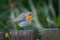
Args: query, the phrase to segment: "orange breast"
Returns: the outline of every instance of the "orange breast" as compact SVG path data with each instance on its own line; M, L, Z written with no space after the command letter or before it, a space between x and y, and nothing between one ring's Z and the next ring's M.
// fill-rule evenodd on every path
M32 22L32 18L33 18L32 14L27 17L28 21L28 22Z

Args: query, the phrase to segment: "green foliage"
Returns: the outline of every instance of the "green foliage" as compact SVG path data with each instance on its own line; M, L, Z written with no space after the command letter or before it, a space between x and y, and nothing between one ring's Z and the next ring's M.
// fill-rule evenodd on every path
M45 16L44 10L41 9L41 10L38 8L43 8L44 6L43 7L43 2L47 2L46 3L49 1L45 0L47 1L41 0L33 0L33 2L35 6L38 11L37 15L38 13L39 23L40 21L42 25L43 24L44 27L48 27L48 23ZM5 14L3 13L10 9L8 4L9 4L8 0L0 0L0 4L3 5L0 9L0 15ZM19 3L20 2L21 2L25 8L26 8L31 11L31 9L30 8L27 0L24 1L24 0L18 2L16 0L14 1L14 0L10 2L16 2L16 5L17 9L18 7L17 3L18 5ZM4 16L0 17L0 21L5 25L7 24L7 20L8 21L10 16L10 12L9 12ZM57 21L56 21L59 26L60 26L60 22L59 19L60 21L59 17L55 19L57 19ZM53 0L55 1L51 1L56 4L57 2L57 0ZM4 26L0 23L1 28L0 29L4 28L2 27ZM49 6L45 6L48 8L49 12L50 10ZM16 28L19 30L20 27ZM50 17L52 18L52 14ZM48 3L47 5L49 5ZM4 7L4 5L5 5L5 6ZM8 6L8 7L7 8L7 6ZM20 10L20 9L19 8L19 10ZM50 12L50 14L51 14L51 13ZM16 17L16 14L15 15Z

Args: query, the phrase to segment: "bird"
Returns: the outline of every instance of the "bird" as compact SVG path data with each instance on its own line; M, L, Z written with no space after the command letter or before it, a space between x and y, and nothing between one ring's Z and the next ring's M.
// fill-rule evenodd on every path
M22 13L15 19L13 19L15 20L11 22L14 24L15 24L15 23L19 25L21 27L26 27L30 24L32 23L33 17L32 12L25 12L27 13Z

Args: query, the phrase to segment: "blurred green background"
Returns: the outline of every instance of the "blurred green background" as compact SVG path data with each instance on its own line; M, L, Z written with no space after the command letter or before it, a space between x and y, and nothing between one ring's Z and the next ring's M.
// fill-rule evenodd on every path
M41 22L42 25L43 25L44 28L59 28L60 27L60 16L59 16L59 11L58 11L58 0L51 0L51 3L50 0L33 0L34 5L37 10L39 10L37 11L38 12L37 15L38 15L38 20L39 20L39 22ZM0 31L3 31L4 30L5 31L5 28L4 27L7 23L10 18L11 15L10 15L11 13L10 13L10 5L12 2L15 2L16 5L16 8L18 8L20 10L19 7L21 7L18 5L20 3L23 4L24 7L30 11L31 11L31 9L28 2L28 0L0 0ZM50 24L47 21L46 19L47 19L48 16L44 14L46 14L44 10L46 10L48 12L48 15L50 15L50 17L52 20L55 21L55 24L50 23ZM44 8L44 1L46 4ZM52 7L50 7L52 5ZM51 26L49 27L49 25ZM52 4L50 5L50 4ZM52 9L52 10L51 10ZM54 11L54 12L53 12Z
M38 17L38 21L39 21L39 23L41 23L42 24L42 28L41 27L39 27L41 30L42 28L60 28L60 13L59 12L60 10L59 10L59 3L58 3L58 0L32 0L33 1L34 6L36 9L37 10L37 17ZM21 13L25 11L27 11L25 9L27 9L28 11L33 11L31 10L28 0L0 0L0 32L7 32L8 30L5 27L8 27L6 26L9 20L10 21L12 15L11 15L11 11L12 9L16 9L16 12L15 11L13 11L14 12L14 14L12 18L17 17ZM17 25L16 23L15 28L14 25L11 25L9 24L10 28L8 29L25 30ZM35 21L33 20L32 24L29 27L25 29L30 29L31 30L31 29L34 29L37 33L39 29L34 28L35 27ZM11 9L10 5L11 6L11 3L14 3L15 4L15 8L14 7ZM18 10L18 12L17 11ZM32 5L32 4L31 4ZM19 12L19 13L18 13ZM15 15L15 16L14 15Z

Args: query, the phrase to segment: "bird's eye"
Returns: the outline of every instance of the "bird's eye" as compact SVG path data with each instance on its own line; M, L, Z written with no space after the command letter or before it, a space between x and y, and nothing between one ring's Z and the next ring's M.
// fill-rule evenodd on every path
M29 14L29 16L32 16L32 14Z

